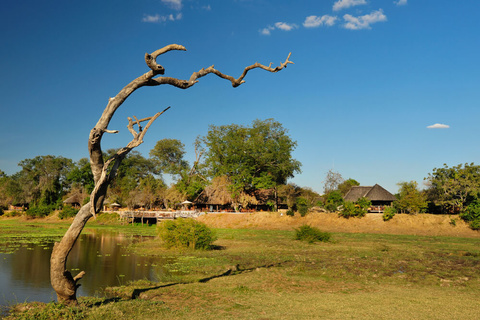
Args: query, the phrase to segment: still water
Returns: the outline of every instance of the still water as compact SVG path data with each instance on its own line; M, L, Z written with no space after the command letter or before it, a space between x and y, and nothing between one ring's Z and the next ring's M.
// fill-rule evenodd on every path
M110 286L125 285L128 281L144 279L156 281L163 277L167 272L163 265L173 262L169 260L160 261L147 256L137 256L127 251L126 246L133 242L142 241L147 238L127 236L120 234L98 233L82 234L72 250L68 258L67 268L71 271L73 276L82 270L86 271L86 275L78 282L82 285L77 292L77 296L85 296L100 295L101 289ZM10 248L15 247L12 253L0 253L0 306L29 301L36 301L45 302L56 301L56 296L50 284L49 275L50 257L54 242L44 242L37 244L10 245Z

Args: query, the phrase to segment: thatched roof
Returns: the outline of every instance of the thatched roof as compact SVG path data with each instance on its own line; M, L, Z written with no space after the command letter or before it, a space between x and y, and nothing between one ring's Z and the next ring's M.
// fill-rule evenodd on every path
M347 193L344 197L344 201L349 201L356 202L359 198L364 197L372 201L394 201L398 199L395 196L385 189L376 183L374 186L353 186Z
M84 197L83 195L79 193L76 193L74 194L63 201L63 203L72 205L76 204L81 205L83 202Z

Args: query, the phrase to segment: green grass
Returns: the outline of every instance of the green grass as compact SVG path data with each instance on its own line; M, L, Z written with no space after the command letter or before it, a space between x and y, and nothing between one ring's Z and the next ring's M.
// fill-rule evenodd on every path
M73 310L40 304L32 309L17 312L15 317L28 319L28 314L39 311L36 316L61 311L80 319L258 319L477 319L480 312L478 297L480 293L480 240L467 238L415 236L399 235L333 233L331 241L311 244L295 239L295 231L239 229L217 229L216 250L202 251L165 249L157 239L131 245L130 249L139 254L146 254L161 259L167 257L177 258L175 262L165 266L171 272L157 283L142 281L105 290L108 295L104 298L81 297L78 309ZM92 224L92 228L111 229L148 235L156 229L151 227L102 226ZM59 231L63 224L51 229ZM52 236L53 230L44 231ZM31 229L44 229L39 225ZM6 225L0 220L0 228Z

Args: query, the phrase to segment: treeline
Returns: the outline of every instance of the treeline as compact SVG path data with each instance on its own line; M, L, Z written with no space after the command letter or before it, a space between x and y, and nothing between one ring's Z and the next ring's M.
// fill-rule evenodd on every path
M199 201L205 204L214 204L231 207L236 210L252 208L260 205L275 210L280 202L294 194L299 200L299 207L313 206L319 198L318 194L307 188L285 185L287 180L300 171L301 163L291 157L297 143L291 139L281 124L272 119L254 121L250 126L231 125L221 126L210 126L207 136L199 137L195 142L195 160L192 164L185 160L185 146L181 141L174 139L165 139L158 141L147 158L135 150L128 154L119 168L114 182L110 185L106 203L116 203L129 208L143 207L147 209L158 208L171 208L184 200ZM11 205L28 207L32 215L41 216L61 207L66 198L74 196L81 199L80 204L87 203L94 186L89 160L84 158L76 162L70 159L59 156L46 155L24 160L19 163L21 171L9 176L0 171L0 207L6 208ZM173 178L174 183L168 187L162 179L166 173ZM110 158L116 150L104 151L104 159ZM296 202L289 207L295 209Z
M398 183L399 190L396 196L397 200L393 202L392 206L387 208L384 213L384 220L389 220L397 213L415 214L420 213L444 214L457 215L469 223L472 229L476 230L480 229L480 166L466 163L451 167L445 165L440 168L436 168L424 179L426 188L420 190L416 181ZM350 188L360 184L354 179L343 180L342 176L337 172L329 171L326 177L324 196L325 209L332 212L337 210L341 216L348 217L354 216L359 217L364 216L369 206L368 199L361 198L355 203L345 203L343 198Z
M222 126L210 126L208 134L195 140L195 159L192 164L185 160L185 146L181 141L174 139L159 140L146 158L136 150L129 153L120 166L115 179L109 188L106 204L116 203L128 208L172 208L185 200L208 206L215 205L236 210L254 209L277 210L280 205L288 209L287 214L297 211L304 216L311 207L320 207L325 211L336 212L345 217L363 216L369 208L369 199L361 199L355 203L344 203L344 197L351 187L361 184L352 178L346 180L337 172L330 170L325 177L323 196L308 188L300 187L286 181L300 171L301 163L291 157L296 145L281 124L272 119L254 121L249 127L234 124ZM65 157L46 155L20 161L21 171L9 176L0 171L0 212L11 205L27 207L29 215L40 216L49 214L52 210L62 208L64 199L75 196L81 205L87 203L94 186L89 160L84 158L76 162ZM475 229L480 229L480 167L472 163L450 167L435 168L425 179L426 188L420 191L416 182L400 182L396 201L385 212L384 219L388 220L396 213L412 214L426 212L438 214L458 214ZM170 175L175 183L167 186L162 178L166 174ZM105 159L110 158L117 150L107 150L104 154Z

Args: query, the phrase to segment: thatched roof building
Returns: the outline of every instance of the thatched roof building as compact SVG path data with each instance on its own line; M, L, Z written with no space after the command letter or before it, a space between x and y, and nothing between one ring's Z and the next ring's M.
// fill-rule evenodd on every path
M367 198L372 202L372 206L385 206L391 205L393 201L398 200L395 196L385 189L376 183L374 186L354 186L348 191L344 197L344 200L347 201L355 202L359 199L363 197Z

